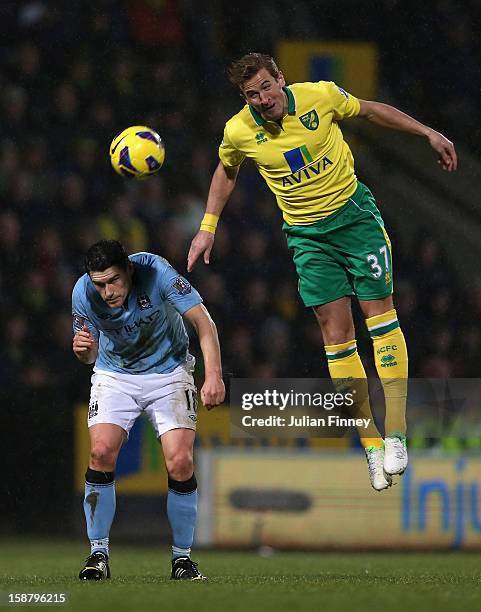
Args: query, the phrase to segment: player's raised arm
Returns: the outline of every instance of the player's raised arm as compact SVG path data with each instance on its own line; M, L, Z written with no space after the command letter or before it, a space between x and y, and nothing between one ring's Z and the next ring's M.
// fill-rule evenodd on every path
M187 269L190 273L200 255L204 254L204 263L209 264L210 255L214 242L216 228L221 213L235 186L237 175L240 167L225 167L222 162L219 162L211 181L205 214L201 224L200 229L192 241L188 255Z
M98 350L98 345L96 340L86 325L83 325L82 329L76 333L73 339L73 351L76 357L84 364L91 364L96 361Z
M440 133L421 123L412 117L389 105L373 101L359 100L360 104L360 111L358 116L365 118L374 123L381 126L407 132L426 137L434 150L439 154L439 158L438 162L444 170L450 172L457 169L457 156L453 143Z
M98 353L98 331L87 317L86 309L83 299L82 279L78 280L72 292L72 328L74 336L72 348L75 355L79 361L85 364L91 364L96 361Z
M204 405L209 409L218 405L224 401L225 395L225 387L222 378L222 372L220 348L217 331L215 324L204 305L198 304L184 313L184 317L192 324L198 336L204 360L205 380L201 390L201 398Z

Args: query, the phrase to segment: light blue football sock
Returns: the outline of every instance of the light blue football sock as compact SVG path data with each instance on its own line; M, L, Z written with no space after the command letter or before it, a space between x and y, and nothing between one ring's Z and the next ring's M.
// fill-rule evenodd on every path
M115 512L116 506L115 485L114 481L104 484L94 483L86 481L85 486L84 509L87 528L87 532L91 545L91 553L97 551L101 551L108 555L109 553L109 534Z
M193 541L197 515L197 502L198 498L197 485L194 475L192 478L184 482L173 480L169 477L169 488L167 498L167 515L171 528L173 537L172 556L174 559L178 557L190 556L191 549Z

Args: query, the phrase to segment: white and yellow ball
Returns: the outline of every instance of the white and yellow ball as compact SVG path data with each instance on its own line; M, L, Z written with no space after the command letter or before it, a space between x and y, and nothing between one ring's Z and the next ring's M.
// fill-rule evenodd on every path
M165 157L165 149L161 139L157 132L146 126L131 126L115 136L110 146L110 157L112 166L117 173L128 178L142 179L157 173L162 167Z

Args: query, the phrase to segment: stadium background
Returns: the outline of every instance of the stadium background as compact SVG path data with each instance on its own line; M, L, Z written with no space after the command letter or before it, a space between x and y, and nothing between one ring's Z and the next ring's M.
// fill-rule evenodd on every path
M0 530L2 534L84 535L80 503L81 478L86 464L84 414L91 372L71 355L70 297L87 246L104 236L121 239L131 252L146 250L160 253L183 273L188 245L198 227L225 119L239 108L240 99L224 77L227 62L253 49L300 60L285 73L292 78L334 78L354 94L390 102L447 135L457 145L461 165L456 177L441 174L426 143L354 122L343 124L357 160L357 173L375 192L394 245L396 306L409 346L412 377L478 377L481 354L481 281L476 262L481 215L476 207L479 146L477 112L480 102L479 41L473 26L481 18L479 3L443 0L422 9L415 1L364 3L361 16L355 2L265 1L259 4L212 1L201 7L189 0L72 2L5 0L0 7L3 46L0 52L0 308L3 466L1 479ZM314 440L291 441L284 450L280 441L266 439L257 445L269 448L234 451L225 410L200 414L199 469L210 519L199 527L206 544L378 547L372 532L359 536L375 510L396 537L380 542L392 546L479 546L478 494L479 456L457 436L424 442L406 482L383 497L383 513L368 485L365 465L356 449L320 449ZM280 228L280 214L253 167L246 163L222 221L210 267L198 266L191 277L216 321L221 339L225 375L241 377L327 376L320 331L298 298L294 271ZM119 464L121 501L113 535L163 541L169 536L160 500L166 484L160 457L140 424ZM110 169L107 151L112 135L131 124L146 124L158 130L166 144L167 159L160 176L139 184L122 181ZM305 462L303 469L288 476L319 514L306 520L267 509L243 512L230 507L230 486L283 487L293 461ZM358 317L358 332L363 360L374 375L369 339ZM331 471L352 490L342 493L324 477ZM296 41L288 51L281 41ZM370 57L360 56L358 42ZM356 79L363 92L349 84Z

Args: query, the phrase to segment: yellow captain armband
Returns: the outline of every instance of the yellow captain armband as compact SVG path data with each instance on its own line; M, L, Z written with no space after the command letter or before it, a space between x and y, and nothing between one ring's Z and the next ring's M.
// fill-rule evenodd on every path
M200 226L200 230L206 231L210 233L215 234L219 219L219 216L211 213L205 213Z

